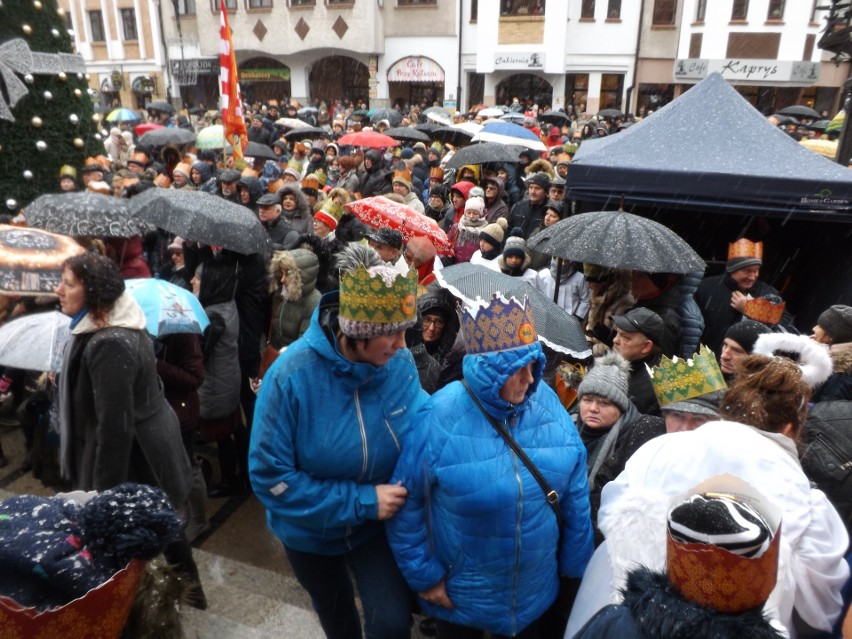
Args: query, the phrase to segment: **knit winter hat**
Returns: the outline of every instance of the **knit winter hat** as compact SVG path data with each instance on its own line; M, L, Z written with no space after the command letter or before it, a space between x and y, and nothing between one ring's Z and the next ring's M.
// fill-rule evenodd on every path
M748 319L744 319L730 326L725 334L725 338L729 338L741 346L747 353L751 354L757 339L761 334L770 333L770 328L759 322Z
M178 163L173 169L173 175L178 174L183 175L188 180L190 176L191 169L190 165L185 163Z
M515 234L517 230L513 229L511 230L510 237L506 239L503 254L504 259L511 256L517 256L523 259L526 257L526 243L523 237Z
M466 200L464 207L465 212L469 210L478 212L481 216L485 209L485 204L483 199L479 197L471 197Z
M531 184L535 184L541 187L542 189L547 190L549 189L551 182L550 178L547 174L543 173L532 173L526 180L527 187Z
M506 219L501 217L497 219L494 223L489 224L482 228L480 232L480 239L484 240L496 248L502 246L505 234L505 231L508 225Z
M630 363L617 353L613 352L595 359L593 368L587 373L577 389L579 399L588 394L598 395L612 401L622 412L626 412L630 404L628 396L628 385L630 370Z
M852 342L852 306L839 305L833 305L819 316L817 323L823 330L833 343L843 343Z
M726 267L726 272L730 273L751 266L763 264L763 242L752 242L746 238L742 238L729 245Z

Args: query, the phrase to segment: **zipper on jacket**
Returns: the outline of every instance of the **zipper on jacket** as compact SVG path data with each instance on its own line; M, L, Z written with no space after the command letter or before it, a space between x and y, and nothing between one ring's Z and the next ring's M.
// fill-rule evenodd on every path
M357 388L354 392L354 398L356 413L361 435L362 445L362 451L363 459L361 472L356 481L361 482L366 475L368 467L368 452L366 431L360 404L360 397Z
M520 559L521 531L521 525L523 513L523 487L518 465L518 459L515 453L510 449L510 453L512 458L516 481L518 485L518 505L516 519L515 544L515 558L513 575L512 598L510 616L512 635L516 635L516 619L517 599Z
M397 437L392 429L391 425L387 419L385 419L384 422L388 431L392 438L396 446L398 452L401 452L401 448Z

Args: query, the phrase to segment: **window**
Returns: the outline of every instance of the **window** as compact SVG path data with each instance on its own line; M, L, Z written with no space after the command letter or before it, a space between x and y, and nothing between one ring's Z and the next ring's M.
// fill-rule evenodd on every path
M767 15L767 20L784 20L785 0L770 0Z
M196 15L195 0L177 0L177 11L178 15Z
M397 0L397 6L408 6L431 5L436 5L438 0ZM309 4L313 4L312 0Z
M272 8L272 0L247 0L247 9Z
M545 0L502 0L501 5L501 16L543 15L545 14ZM476 19L473 12L474 8L472 5L472 20ZM403 4L403 0L399 0L399 4Z
M729 33L725 58L760 59L777 59L779 53L781 33Z
M337 5L353 5L355 0L326 0L326 5L330 6ZM271 7L271 0L269 0L268 4L263 6L267 6Z
M703 34L699 33L694 33L690 35L689 54L688 58L695 59L701 58L701 49L703 41Z
M135 11L134 9L121 9L120 12L123 32L125 40L132 41L138 40Z
M706 10L706 0L697 0L696 7L696 13L695 22L704 22L705 18Z
M581 7L581 19L586 19L593 20L595 16L595 0L582 0Z
M808 34L806 37L803 56L803 61L810 61L812 58L815 44L816 36L815 34Z
M476 22L478 18L478 0L471 0L470 13L470 22Z
M620 19L621 4L621 0L608 0L607 19L616 20Z
M88 12L89 14L89 19L91 30L91 37L93 42L105 42L105 32L104 28L103 15L100 10L93 10Z
M747 19L748 9L748 0L734 0L732 9L731 18L732 21L744 21Z
M654 2L652 20L652 25L675 25L676 7L676 0L655 0Z
M225 0L225 4L226 10L232 12L237 10L237 0ZM221 9L221 0L212 0L213 4L213 10L218 13Z
M818 4L818 0L813 0L812 9L811 8L810 19L810 23L815 23L816 21L816 13L819 7L817 6Z

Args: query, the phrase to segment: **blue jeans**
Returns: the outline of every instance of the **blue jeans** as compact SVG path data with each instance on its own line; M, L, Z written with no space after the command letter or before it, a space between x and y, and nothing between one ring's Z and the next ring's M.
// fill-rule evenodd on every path
M412 594L397 566L383 532L343 555L322 555L303 552L284 546L287 557L298 581L311 597L313 606L328 639L362 639L359 613L355 604L353 586L349 573L351 571L361 600L365 619L365 632L367 639L410 639Z

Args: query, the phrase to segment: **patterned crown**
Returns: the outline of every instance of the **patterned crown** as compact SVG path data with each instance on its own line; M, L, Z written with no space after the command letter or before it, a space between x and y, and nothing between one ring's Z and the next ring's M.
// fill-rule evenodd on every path
M416 314L417 271L413 269L406 275L397 275L391 284L381 274L371 275L362 264L354 271L342 274L340 282L339 305L339 314L341 318L357 322L389 324L404 323L415 320Z
M728 256L728 260L739 258L751 258L763 260L763 242L752 242L746 238L742 238L733 243L729 243Z
M477 355L514 349L532 344L538 340L532 309L527 298L521 303L514 298L505 299L500 293L495 293L489 304L479 299L475 305L463 312L461 323L467 354Z
M769 300L764 298L754 298L746 301L744 311L744 315L751 319L765 324L772 325L777 324L781 321L786 304L784 301L776 304Z
M726 389L726 384L714 354L710 349L702 345L698 353L690 361L676 357L670 358L663 356L660 364L651 369L652 385L661 407L700 396L714 391Z

